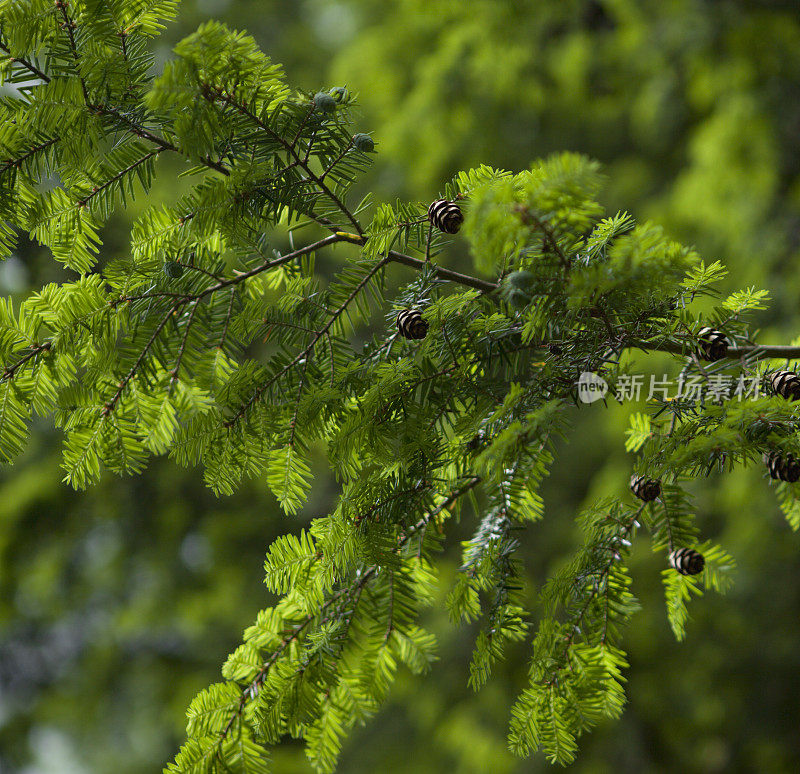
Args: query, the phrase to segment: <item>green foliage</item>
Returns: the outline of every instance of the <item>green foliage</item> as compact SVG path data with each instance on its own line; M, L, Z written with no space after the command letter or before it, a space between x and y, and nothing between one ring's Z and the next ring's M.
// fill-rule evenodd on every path
M79 490L99 481L103 472L138 474L156 454L202 469L215 494L233 495L248 477L263 480L288 516L298 515L313 489L312 455L325 452L341 488L336 507L298 535L286 534L271 544L265 564L265 585L279 600L259 614L221 670L224 679L201 692L187 710L187 738L169 772L266 771L269 748L287 736L302 739L312 768L332 772L347 734L385 702L402 666L422 675L441 655L421 616L442 583L437 558L465 497L473 497L478 520L446 603L453 621L480 621L467 680L478 691L510 650L534 630L528 679L511 711L509 749L521 756L541 750L555 763L574 760L579 736L604 718L619 718L625 704L623 630L639 607L630 590L629 548L640 527L648 529L657 552L695 544L700 533L685 487L688 479L756 462L771 449L798 454L793 407L773 396L750 401L681 399L632 418L626 449L638 454L634 470L662 479L662 498L637 508L619 497L599 501L580 514L581 548L543 587L536 621L525 584L519 536L545 513L541 486L574 417L575 374L590 371L618 384L622 349L661 350L679 357L685 378L720 376L693 357L700 325L720 326L735 344L753 341L747 313L764 308L765 290L736 291L716 308L690 304L715 295L723 270L667 236L662 228L620 212L607 218L597 198L602 179L598 164L577 153L554 154L516 175L483 165L456 175L442 190L466 212L462 237L431 230L425 201L382 203L361 223L370 200L349 204L375 142L354 127L354 99L345 91L296 92L252 38L210 21L179 43L161 75L152 78L147 42L176 11L173 3L0 5L4 78L18 89L0 105L0 242L7 253L24 232L78 277L44 285L15 308L9 298L0 306L0 347L5 365L0 388L0 458L11 463L26 449L32 416L50 417L63 432L64 480ZM130 257L105 261L102 229L114 213L146 198L170 153L188 163L189 192L141 212L132 228ZM722 549L705 542L703 579L665 570L668 620L679 640L686 632L688 598L703 586L723 591L734 562ZM464 237L482 278L439 265L447 245ZM418 307L430 326L423 340L404 340L393 323L399 310ZM302 247L276 251L267 239L289 227L319 232ZM731 378L751 373L759 353L747 344L727 367ZM780 485L781 506L796 529L798 510L792 487ZM419 273L399 288L386 274L393 263ZM333 246L349 249L347 264L336 274L327 263ZM383 316L373 340L363 342L362 326Z
M570 564L554 576L541 593L547 616L534 639L528 686L518 698L512 710L509 743L515 753L525 755L536 749L543 749L551 761L564 764L572 761L577 753L576 737L603 718L618 718L625 702L622 671L627 665L626 655L618 646L622 627L639 608L629 589L631 581L623 562L637 527L639 511L624 511L616 503L600 503L580 517L586 540L585 547Z

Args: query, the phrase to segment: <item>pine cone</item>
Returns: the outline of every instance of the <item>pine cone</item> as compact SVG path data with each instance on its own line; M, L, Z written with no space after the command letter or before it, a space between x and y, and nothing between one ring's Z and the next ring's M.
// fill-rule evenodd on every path
M796 459L790 454L783 455L777 450L763 456L763 458L771 478L793 483L800 480L800 461Z
M460 229L463 222L463 214L459 206L454 202L441 199L432 202L428 209L428 216L430 221L435 227L444 232L450 234L456 234Z
M702 327L698 332L697 336L698 340L697 352L697 356L708 361L715 361L721 359L726 355L729 344L727 339L724 333L709 327Z
M683 547L671 552L668 559L670 565L679 573L683 575L695 575L701 573L705 565L705 560L702 554L690 548Z
M655 500L661 493L661 485L659 480L648 478L642 475L638 476L634 474L631 478L630 483L630 487L634 495L638 498L646 502Z
M769 381L773 391L778 395L787 400L794 401L800 399L800 377L794 371L778 371L769 376Z
M429 325L422 317L419 309L407 309L402 311L398 314L396 322L398 330L401 336L408 339L417 340L425 338Z

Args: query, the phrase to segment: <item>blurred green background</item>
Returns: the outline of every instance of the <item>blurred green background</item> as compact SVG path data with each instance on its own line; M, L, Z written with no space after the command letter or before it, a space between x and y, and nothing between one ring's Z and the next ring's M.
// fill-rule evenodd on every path
M721 259L731 270L726 289L755 284L772 291L773 307L760 318L762 342L788 342L800 334L800 8L797 0L529 0L444 2L417 0L184 0L178 20L155 42L159 67L176 41L210 17L251 32L269 55L285 65L291 84L310 90L342 84L360 95L359 131L373 132L380 152L363 188L383 199L433 199L453 172L481 163L517 170L555 149L585 152L603 162L609 181L601 199L611 213L621 208L663 224L672 236L697 246L705 260ZM161 460L132 480L108 477L87 493L73 493L60 483L58 435L43 422L23 458L0 479L0 772L18 774L146 773L159 771L182 739L185 707L196 692L219 677L219 668L259 609L271 602L260 580L265 549L274 537L325 511L336 493L321 459L311 503L298 519L283 517L262 481L250 483L235 497L215 499L196 474ZM569 770L581 772L800 772L800 537L789 530L761 471L751 470L698 482L695 491L701 529L733 553L739 563L731 593L695 602L688 638L678 645L667 627L660 582L663 557L653 555L645 535L633 547L634 590L644 607L628 633L629 703L621 722L604 725L582 742L582 753ZM350 739L341 758L341 772L538 772L549 768L541 758L519 761L505 750L509 706L525 682L527 644L515 645L486 688L476 696L465 686L474 630L449 626L442 604L425 614L440 643L440 662L424 680L402 675L389 702L373 722ZM624 494L632 462L622 446L628 413L642 405L576 408L576 426L545 488L546 519L524 532L522 554L532 593L575 545L574 515L581 505L605 494ZM29 244L0 269L1 292L17 294L65 276L39 247ZM105 232L104 258L126 252L130 222L149 202L175 199L174 175L158 183L151 198L114 218ZM474 521L468 517L453 530L444 562L442 600ZM309 772L300 744L290 742L274 754L276 772ZM453 266L470 266L463 244L448 257ZM675 367L654 357L646 366L657 374Z

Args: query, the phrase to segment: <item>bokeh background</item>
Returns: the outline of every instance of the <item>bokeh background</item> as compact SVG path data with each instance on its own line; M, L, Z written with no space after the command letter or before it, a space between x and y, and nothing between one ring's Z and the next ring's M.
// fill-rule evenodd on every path
M725 290L752 284L770 289L774 304L760 319L762 342L790 342L800 332L800 4L795 0L475 0L463 3L423 0L184 0L179 17L154 44L159 68L177 40L211 17L250 32L274 59L284 64L292 84L310 90L344 84L360 97L359 131L373 132L380 152L363 186L381 200L434 198L452 173L483 162L517 171L553 150L577 150L601 160L608 177L602 203L663 224L670 234L729 266ZM283 517L263 482L251 482L236 496L216 500L197 475L162 459L137 478L105 480L84 494L61 484L59 436L43 422L19 464L0 473L0 771L4 774L151 774L171 758L183 735L184 709L196 692L219 677L219 668L259 609L271 602L260 580L268 542L327 509L336 492L321 457L312 500L298 518ZM604 725L583 740L580 756L568 770L579 772L797 772L800 768L800 538L788 528L759 469L699 481L694 490L701 529L735 555L738 565L731 593L694 602L687 640L678 645L667 627L660 580L663 557L653 555L646 535L636 541L632 560L634 591L644 605L627 636L629 704L621 721ZM439 639L441 660L425 679L402 674L390 701L376 718L347 742L340 771L413 773L538 772L549 768L542 758L518 761L505 750L508 709L525 680L528 644L515 645L486 688L476 696L465 686L474 630L449 625L442 603L425 614ZM576 545L574 515L582 505L606 494L624 494L632 465L622 445L628 414L643 405L576 408L576 424L545 487L546 519L524 532L522 553L531 594ZM25 244L0 270L0 291L13 295L66 276L37 245ZM147 204L176 197L175 176L165 174L149 199L114 217L105 232L104 257L126 252L130 222ZM453 531L444 560L442 600L474 521L468 517ZM274 769L281 774L309 771L300 744L289 742L275 753ZM464 245L447 257L453 266L469 266ZM674 366L655 358L646 367L674 374Z

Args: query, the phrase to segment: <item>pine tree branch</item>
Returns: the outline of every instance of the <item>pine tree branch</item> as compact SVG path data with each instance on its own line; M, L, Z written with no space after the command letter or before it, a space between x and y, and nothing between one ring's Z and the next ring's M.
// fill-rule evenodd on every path
M200 80L201 88L206 96L218 99L232 107L250 119L274 140L280 144L284 149L306 173L308 177L334 204L350 222L360 236L363 236L363 232L358 221L346 206L317 174L311 169L307 159L301 159L294 146L248 108L222 89Z
M125 123L136 135L156 144L163 150L168 150L188 157L187 154L171 143L124 116L115 109L105 104L93 104L89 98L85 83L81 77L81 82L87 107L93 111L110 116ZM73 31L74 24L70 20L63 3L57 2L55 7L60 7L62 13L65 17L64 25L68 32L71 48L77 65L80 57L75 46ZM8 54L13 60L22 64L34 74L46 82L50 82L51 78L25 59L14 57L6 46L0 44L0 48ZM214 169L222 174L229 175L229 169L207 157L200 159L201 163Z
M255 677L244 687L238 705L220 733L220 744L224 741L236 722L241 716L248 701L253 699L257 696L271 669L288 646L297 640L311 623L344 597L352 598L360 595L364 588L379 572L381 565L375 564L366 569L351 585L341 589L334 594L316 610L306 616L285 637L262 665ZM477 476L472 476L464 485L450 493L445 500L422 517L407 530L399 534L393 552L398 554L414 535L426 526L444 510L449 510L458 499L476 487L483 480Z
M479 290L485 293L492 293L497 290L498 286L497 284L468 275L463 274L440 266L436 266L433 271L439 278L449 281ZM389 260L399 263L419 271L426 267L426 262L392 250L388 252L387 256Z
M324 181L324 179L335 167L338 163L347 153L353 146L353 139L351 138L348 144L338 155L334 160L332 160L319 177L320 182Z
M194 319L200 304L198 299L194 304L190 313L178 352L174 368L173 367L171 378L172 382L178 381L179 375L180 367L185 351L187 342Z
M324 247L343 241L338 235L334 234L311 244L297 249L278 258L263 263L245 272L240 273L233 277L217 281L215 284L197 293L149 292L133 296L123 296L116 300L114 304L156 297L170 297L186 302L196 301L204 298L228 287L232 288L259 274L289 262L301 256L318 250ZM191 267L187 264L187 268L198 268ZM233 304L233 296L230 303Z
M223 423L223 427L230 428L247 412L249 408L263 396L270 386L300 362L311 355L317 343L330 329L360 292L378 271L386 265L388 259L384 258L377 262L364 278L358 284L339 307L334 311L326 324L313 338L307 347L299 353L294 359L257 389L251 396L230 419Z
M128 296L123 296L109 302L109 306L113 308L122 303L130 303L134 301L141 300L159 298L168 298L177 299L183 302L188 302L196 299L196 295L171 292L149 292Z
M203 274L216 282L221 282L224 278L211 272L204 268L193 263L180 263L186 269L199 272L199 273ZM190 261L193 260L193 256L190 256Z
M513 210L518 213L523 223L527 225L533 225L541 231L545 238L545 242L549 242L551 250L559 259L562 264L565 268L569 268L571 264L571 260L565 253L558 244L551 229L537 216L533 213L529 207L522 205L516 205Z
M313 101L301 122L293 138L290 143L291 147L295 148L306 125L308 120L313 113L315 108ZM308 161L308 157L306 157L304 161ZM292 164L296 165L297 161Z
M272 320L267 318L263 318L264 325L286 327L302 331L313 334L319 334L320 332L316 329L310 328L296 324L283 321ZM264 340L265 342L269 337L269 329Z
M218 349L222 350L226 339L229 326L232 314L234 299L235 301L236 288L232 286L230 298L220 339L218 346L217 344Z
M429 484L423 482L412 487L403 489L399 489L391 494L391 495L376 503L367 511L360 514L353 519L353 524L357 526L363 521L370 519L373 514L381 508L388 504L408 495L418 495L425 491L429 488Z
M318 250L329 245L344 241L339 234L333 234L316 242L293 251L273 260L265 262L246 272L239 274L235 277L223 280L199 293L196 297L201 298L214 293L226 287L238 284L252 277L286 263L298 257Z
M113 107L103 104L93 104L89 98L85 83L81 77L81 82L87 107L92 111L106 115L126 124L134 134L157 145L162 149L177 153L191 159L189 155L173 144L123 115ZM14 56L8 47L0 41L0 50L6 52L12 60L21 64L34 75L47 83L51 81L50 77L28 60ZM64 26L67 29L71 48L77 66L80 56L75 45L73 30L74 24L67 14L65 4L58 0L55 5L61 12L65 19ZM199 159L201 163L227 176L231 173L225 166L207 157Z
M282 327L287 327L313 334L319 334L318 330L282 321L270 320L264 317L264 323L268 325L276 325ZM331 370L331 386L334 385L335 372L334 371L334 349L329 330L324 332L330 352ZM295 405L294 414L291 425L292 429L290 444L293 445L294 433L294 425L296 421L299 408L299 395L302 390L302 380L301 387L298 394L298 399ZM304 375L306 369L304 367ZM267 336L264 341L269 337Z
M74 30L77 26L66 11L67 0L55 0L55 8L60 10L63 20L62 29L66 29L70 47L75 63L76 72L79 70L80 58L74 35ZM78 75L80 82L85 102L88 107L90 102L87 87L83 77Z
M107 105L98 103L99 104L89 104L88 107L95 112L111 117L125 124L132 133L157 145L163 150L174 152L193 161L197 160L202 164L226 176L230 176L230 170L222 164L208 157L195 158L164 138L154 133L135 121L129 118L114 108Z
M389 602L387 616L388 625L383 640L385 644L389 639L394 628L394 623L393 619L394 613L394 574L391 569L389 572L390 577L389 584Z
M608 545L610 557L607 562L600 568L596 568L592 574L595 578L595 584L592 591L581 608L570 620L573 624L571 631L564 639L564 646L561 658L562 664L554 669L549 679L541 682L548 687L552 687L557 681L559 672L569 665L569 651L576 634L580 633L578 625L583 619L591 605L600 593L600 587L618 558L618 544ZM627 539L633 530L647 503L642 503L628 518L618 523L621 528L621 533L617 533L612 539L612 541ZM573 587L579 583L584 583L588 576L578 576L573 583ZM605 643L605 630L600 643Z
M788 345L763 345L755 344L728 348L725 354L721 356L720 360L733 360L745 358L756 359L787 359L800 358L800 346ZM692 349L698 344L693 339L685 345L671 341L653 342L631 340L621 344L621 349L638 349L647 353L655 351L683 355L693 355ZM520 345L508 350L514 352L529 349L547 349L551 343L564 344L562 339L551 341L543 341Z
M290 421L290 436L288 442L289 447L294 447L296 434L296 424L300 405L300 401L305 383L308 366L312 356L308 356L304 361L301 375L299 381L296 397L294 403L294 409L292 417Z

